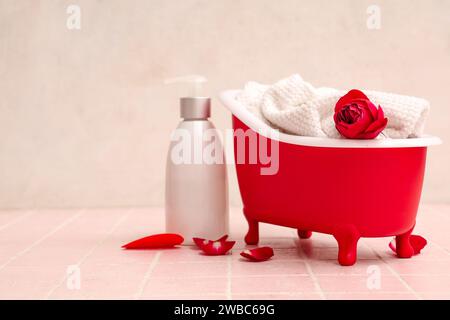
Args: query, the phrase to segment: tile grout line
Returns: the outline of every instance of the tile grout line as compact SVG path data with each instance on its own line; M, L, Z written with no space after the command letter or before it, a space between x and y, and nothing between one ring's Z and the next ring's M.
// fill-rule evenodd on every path
M16 218L11 221L0 226L0 231L1 231L21 221L27 217L34 214L36 212L33 210L27 210L25 213Z
M311 277L310 272L306 273L300 273L266 274L259 273L257 274L233 275L233 278L256 278L265 277L269 278L280 277L299 277L297 278ZM160 276L154 277L160 279L170 279L174 280L181 279L220 279L227 278L227 276L209 275L193 275L191 276ZM326 277L344 277L362 277L366 276L366 273L319 273L318 275ZM405 273L397 273L401 276L432 277L445 277L448 275L444 273L440 274L435 274ZM387 276L391 277L395 277L392 273Z
M147 285L151 275L156 266L159 261L160 257L162 254L161 250L160 252L159 250L155 255L151 262L147 271L144 276L144 277L143 281L142 281L138 291L136 293L134 297L134 299L140 299L143 293L145 288Z
M448 255L450 255L450 252L448 251L449 250L439 244L433 241L428 240L426 240L430 243L434 245L444 252Z
M334 293L350 295L355 293L358 294L366 294L371 295L377 293L381 293L385 294L386 293L401 294L405 294L405 292L403 291L391 290L393 291L388 290L388 291L379 290L369 291L360 291L362 290L354 291L347 291L334 290L330 291L325 291L329 293ZM439 291L435 292L430 292L433 293L442 293Z
M402 277L399 273L396 272L383 258L379 253L370 246L366 244L364 245L369 248L386 266L393 276L399 280L406 289L410 292L419 300L423 300L423 299L420 294L413 289Z
M230 254L227 258L227 274L226 293L226 298L227 300L231 300L232 298L231 283L232 267L232 257Z
M102 239L98 242L89 250L87 252L76 264L79 268L84 263L86 259L90 257L98 248L102 244L107 240L112 233L129 217L131 209L129 209L123 214L107 233L103 239ZM46 294L45 299L49 299L50 297L64 282L67 278L68 276L67 274L62 277L61 281L60 281Z
M250 295L262 295L260 296L269 295L285 295L294 296L298 294L313 294L318 295L318 293L307 291L251 291L249 292L243 292L235 293L236 296L245 295L245 296ZM351 291L353 292L345 291L334 290L330 291L325 291L323 292L334 294L343 294L347 295L358 294L364 294L371 295L378 292L360 291ZM148 297L166 297L170 299L173 295L172 293L168 293L164 294L159 294L151 295ZM380 293L394 294L403 295L406 293L403 291L398 291L392 290L394 291L383 291ZM222 296L222 293L206 293L205 296ZM179 295L184 297L184 296L188 297L192 296L192 293L180 293ZM425 292L428 293L443 293L439 291L434 292Z
M324 292L323 291L317 278L312 270L311 266L307 260L306 258L303 262L304 262L305 266L309 276L312 280L315 288L319 295L322 300L326 300L326 297ZM300 246L297 247L300 248L303 257L305 254L303 248ZM297 239L294 239L294 245L296 240Z
M277 277L287 277L285 276L292 277L308 277L311 275L304 273L300 274L258 274L236 275L232 276L235 278L255 278L266 277L270 278ZM213 275L195 275L191 276L158 276L154 278L163 279L170 279L174 280L181 279L225 279L229 278L227 276ZM162 265L163 267L163 264L159 264Z
M74 215L68 218L61 223L56 227L50 231L33 243L28 247L18 253L14 255L4 263L0 266L0 271L6 267L7 265L13 261L31 250L37 246L52 235L54 234L67 225L81 216L84 212L84 210L80 210Z

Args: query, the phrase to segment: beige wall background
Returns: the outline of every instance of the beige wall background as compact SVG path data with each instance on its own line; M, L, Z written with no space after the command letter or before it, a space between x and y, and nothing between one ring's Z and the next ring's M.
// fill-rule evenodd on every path
M178 97L185 92L180 86L164 87L162 79L196 72L210 78L205 90L213 97L213 121L222 129L230 126L230 115L216 99L219 90L242 87L247 80L272 82L296 72L317 86L369 88L425 97L432 102L426 132L439 136L446 142L450 141L450 0L406 0L388 1L342 0L338 1L298 0L132 0L74 0L70 1L40 0L0 0L0 207L61 207L162 205L164 197L164 171L169 135L178 123ZM423 199L430 202L450 202L450 143L430 149ZM81 7L81 30L68 30L66 9L71 3ZM369 30L366 25L368 7L373 3L381 8L381 30ZM232 204L240 204L234 169L230 167L230 191Z

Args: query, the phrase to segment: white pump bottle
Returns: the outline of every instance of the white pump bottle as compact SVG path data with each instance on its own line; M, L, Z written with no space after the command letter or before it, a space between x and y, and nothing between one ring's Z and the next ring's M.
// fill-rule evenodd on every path
M200 97L198 92L202 83L206 82L206 77L195 75L165 80L165 84L180 82L187 83L192 86L193 92L190 97L181 97L180 102L180 114L183 119L171 136L171 141L167 158L166 173L165 205L166 221L166 231L170 233L178 233L185 238L184 244L193 244L192 238L197 237L214 240L228 233L228 186L224 150L220 135L213 125L209 120L211 102L209 97Z

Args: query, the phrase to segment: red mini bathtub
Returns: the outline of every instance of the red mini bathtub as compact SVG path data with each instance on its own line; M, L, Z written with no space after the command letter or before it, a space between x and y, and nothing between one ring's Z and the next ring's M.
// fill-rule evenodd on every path
M427 146L439 144L440 140L435 137L428 137L409 139L353 140L295 136L282 133L274 134L274 130L250 112L234 98L239 91L231 90L220 93L220 99L233 115L233 128L235 132L240 129L254 134L258 141L262 139L271 145L271 139L277 139L278 151L278 170L276 174L266 175L261 174L261 169L269 166L263 161L238 163L236 135L234 143L237 175L243 206L243 212L250 228L245 238L246 244L257 244L259 239L258 223L263 222L297 229L300 239L309 238L313 231L333 235L337 241L339 249L338 260L341 265L352 265L356 262L357 252L357 243L360 237L396 237L396 248L398 257L409 258L414 254L409 238L414 227L421 194L426 158ZM245 149L245 160L249 159L250 143L246 143L241 151Z

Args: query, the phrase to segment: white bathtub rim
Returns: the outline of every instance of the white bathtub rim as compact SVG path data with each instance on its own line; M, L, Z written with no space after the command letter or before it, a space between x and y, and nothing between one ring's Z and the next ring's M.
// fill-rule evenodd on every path
M383 139L367 140L345 139L339 139L316 137L310 137L287 134L279 131L271 127L259 119L254 115L244 106L236 100L236 95L242 90L224 90L219 95L219 99L231 113L250 128L255 131L264 136L271 139L276 139L281 142L298 145L315 147L338 148L400 148L423 147L438 145L442 143L441 139L437 137L429 135L423 135L423 137L403 139Z

